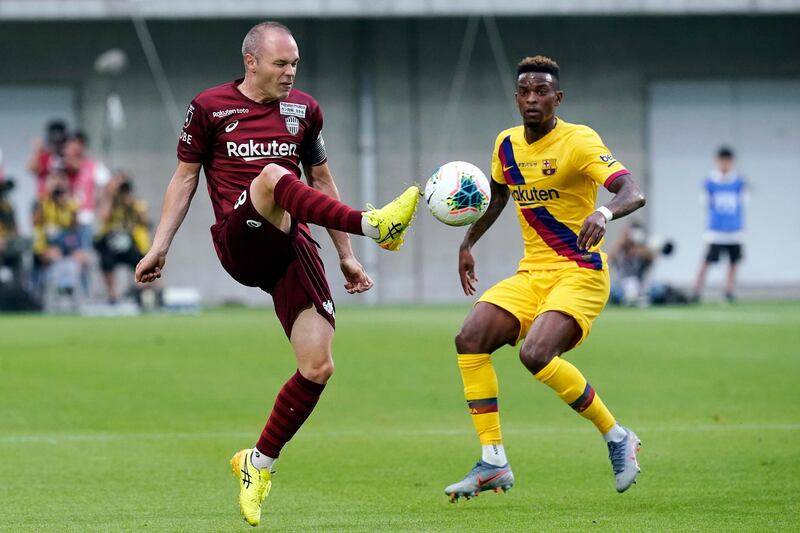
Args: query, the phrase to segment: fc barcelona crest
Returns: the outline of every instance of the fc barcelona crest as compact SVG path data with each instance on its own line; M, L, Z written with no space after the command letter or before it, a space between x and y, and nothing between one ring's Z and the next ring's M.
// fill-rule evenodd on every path
M285 119L287 130L290 134L295 135L299 132L299 121L297 117L293 116L286 116Z
M556 159L543 159L541 166L543 175L547 176L551 176L555 174L557 170Z

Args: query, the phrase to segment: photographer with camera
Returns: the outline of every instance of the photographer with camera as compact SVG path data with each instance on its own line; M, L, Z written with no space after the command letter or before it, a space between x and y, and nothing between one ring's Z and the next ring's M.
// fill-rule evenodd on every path
M69 193L69 179L65 170L61 167L57 167L47 177L44 197L35 204L33 217L34 227L34 266L33 285L36 296L45 301L52 289L59 295L76 296L75 290L78 285L79 274L82 267L88 260L87 254L81 250L77 219L78 205Z
M114 272L115 267L122 265L134 268L150 248L149 221L147 215L147 203L135 197L132 182L126 171L116 171L103 192L98 211L98 217L101 225L94 244L100 258L100 264L106 288L109 303L114 304L119 299ZM139 296L137 291L137 301Z
M15 209L7 197L8 192L13 189L15 183L11 180L0 180L0 285L19 285L22 256L27 246L25 240L20 238L17 230Z
M611 274L610 304L636 306L671 304L686 304L689 298L682 292L669 284L651 280L649 274L655 261L660 257L670 256L675 249L672 240L649 234L644 226L639 221L634 221L621 231L610 251L608 257Z

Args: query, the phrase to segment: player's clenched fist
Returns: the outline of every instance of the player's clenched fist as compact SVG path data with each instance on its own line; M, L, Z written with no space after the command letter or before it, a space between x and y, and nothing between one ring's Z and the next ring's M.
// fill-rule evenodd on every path
M165 255L162 254L148 253L137 265L135 272L135 282L146 283L152 282L161 277L161 271L165 264Z

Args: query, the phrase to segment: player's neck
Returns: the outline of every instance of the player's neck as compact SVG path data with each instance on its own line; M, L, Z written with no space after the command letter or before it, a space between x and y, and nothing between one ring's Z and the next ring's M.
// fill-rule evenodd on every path
M251 78L245 77L243 81L236 88L247 98L256 102L263 103L269 103L278 99L268 94L252 82Z
M530 144L534 143L542 138L555 128L558 121L557 117L555 115L542 122L537 126L530 126L526 124L524 126L524 131L526 142Z

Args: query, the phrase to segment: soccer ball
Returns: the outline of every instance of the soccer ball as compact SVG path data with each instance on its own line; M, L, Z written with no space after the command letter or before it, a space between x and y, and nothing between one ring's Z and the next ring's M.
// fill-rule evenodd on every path
M445 164L438 168L428 180L425 189L425 198L429 209L436 219L450 226L460 226L472 224L484 214L489 204L491 195L489 181L479 168L467 162L459 161L454 161Z

